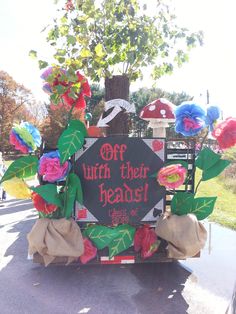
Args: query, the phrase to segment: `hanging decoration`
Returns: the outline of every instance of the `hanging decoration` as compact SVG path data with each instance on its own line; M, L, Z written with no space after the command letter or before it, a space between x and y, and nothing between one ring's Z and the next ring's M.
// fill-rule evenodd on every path
M27 122L21 122L20 125L16 124L15 123L10 133L10 143L15 146L15 149L19 150L24 153L30 153L35 151L41 144L41 137L39 132L37 128L36 128L31 124Z

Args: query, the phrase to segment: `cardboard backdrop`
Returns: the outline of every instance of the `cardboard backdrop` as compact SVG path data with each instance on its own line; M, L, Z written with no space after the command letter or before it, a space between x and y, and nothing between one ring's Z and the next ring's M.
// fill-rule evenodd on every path
M163 210L164 203L165 189L158 184L155 178L150 176L159 170L164 165L165 147L165 143L163 139L147 139L123 137L107 137L105 138L86 138L86 143L83 151L76 154L76 173L80 177L81 181L84 199L83 204L76 203L75 215L77 220L82 221L96 221L107 224L130 223L139 223L141 220L146 221L155 221L156 219L153 215L154 208Z

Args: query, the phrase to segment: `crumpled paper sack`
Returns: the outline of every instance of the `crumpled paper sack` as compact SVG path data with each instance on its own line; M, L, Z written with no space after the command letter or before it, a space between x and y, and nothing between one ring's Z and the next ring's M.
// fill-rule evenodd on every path
M155 230L156 234L160 237L168 242L167 250L169 258L184 259L188 257L192 257L198 253L204 246L206 242L207 238L207 232L205 228L201 222L199 222L194 214L188 214L183 216L171 215L164 215L158 219Z
M37 220L27 237L29 245L28 252L30 256L38 252L43 258L46 267L57 257L62 256L68 258L67 263L68 264L78 259L78 257L82 255L84 251L83 238L79 227L76 222L72 219L68 220L64 218L60 219L53 219L43 218Z

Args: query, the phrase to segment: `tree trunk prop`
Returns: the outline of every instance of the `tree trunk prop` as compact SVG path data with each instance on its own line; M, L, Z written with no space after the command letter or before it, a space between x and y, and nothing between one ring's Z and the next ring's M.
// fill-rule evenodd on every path
M117 98L123 99L129 101L129 79L127 76L123 75L116 75L118 76L114 76L111 78L106 78L105 81L105 101L108 101L114 99L119 99ZM122 110L113 120L108 123L109 127L106 128L106 135L108 136L121 135L128 135L129 133L129 118L128 113L124 110ZM109 115L112 110L113 109L109 109L107 112L104 112L103 117L104 118Z

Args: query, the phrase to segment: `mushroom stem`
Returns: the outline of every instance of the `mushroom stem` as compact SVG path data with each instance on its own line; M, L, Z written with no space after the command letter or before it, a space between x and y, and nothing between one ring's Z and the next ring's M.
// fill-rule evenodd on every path
M154 127L153 130L153 137L159 137L166 138L166 131L165 127Z

